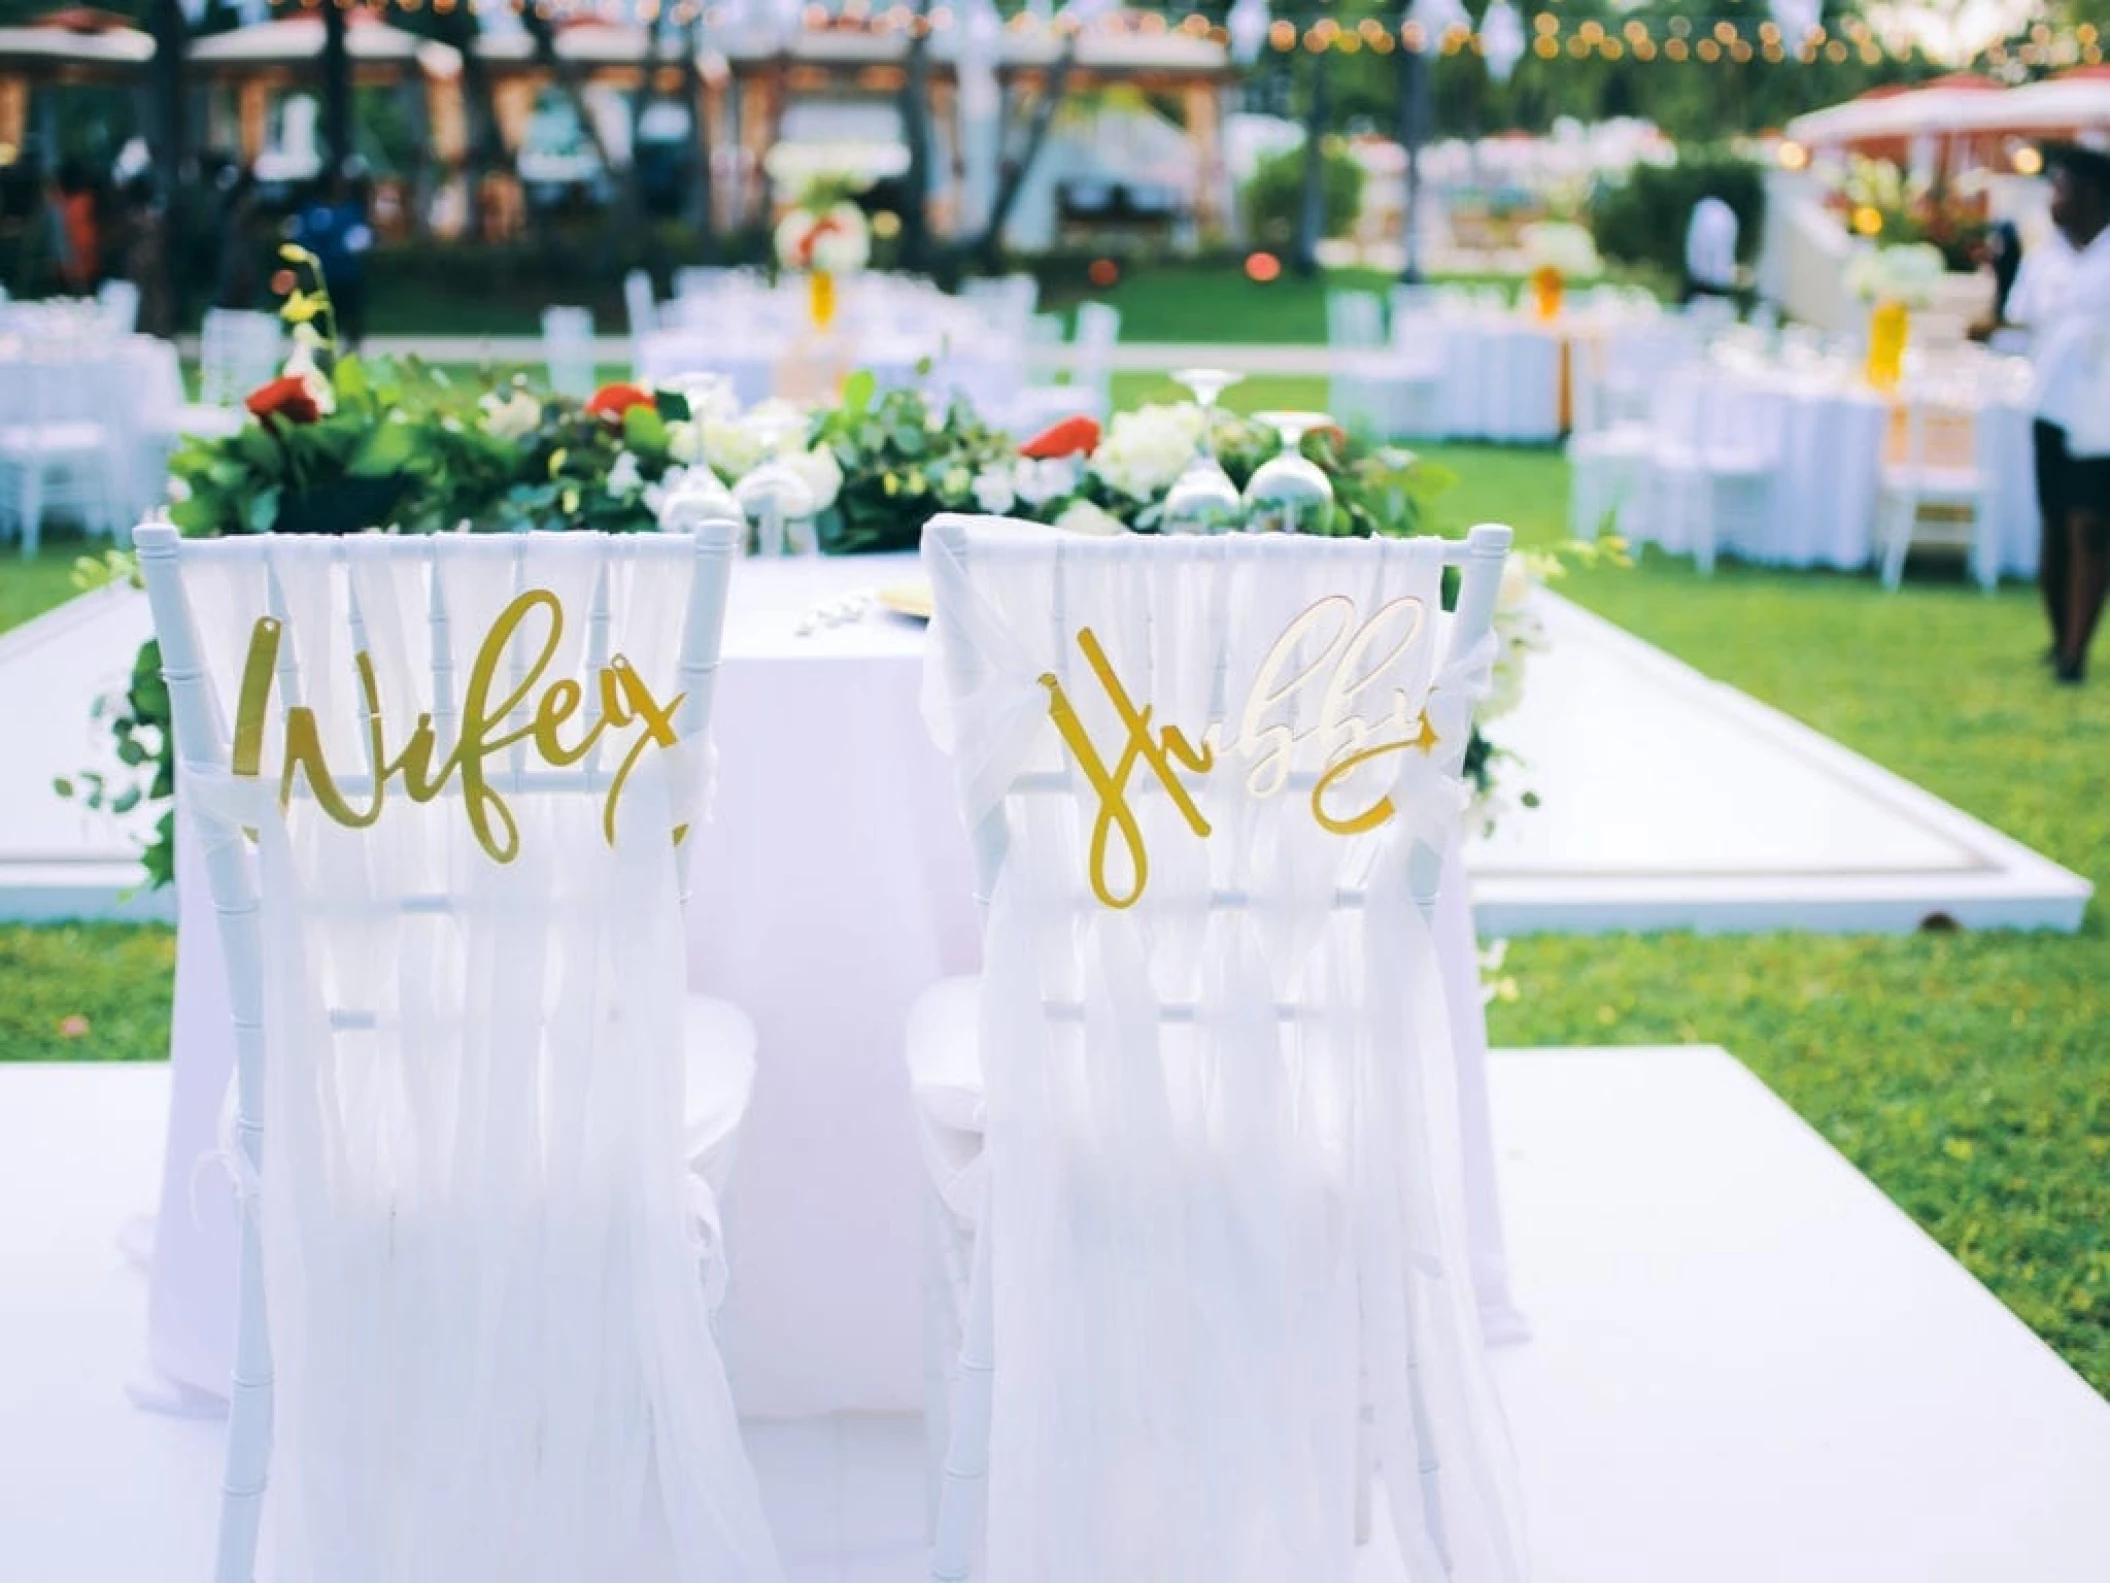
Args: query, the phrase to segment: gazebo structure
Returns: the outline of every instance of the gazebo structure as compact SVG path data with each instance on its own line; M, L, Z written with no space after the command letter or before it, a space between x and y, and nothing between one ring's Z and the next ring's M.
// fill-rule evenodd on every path
M1885 159L1930 177L1976 169L1997 172L2013 169L2023 148L2041 140L2110 138L2110 67L2077 69L2027 86L2011 87L1974 75L1944 78L1915 89L1877 89L1854 100L1797 118L1786 127L1787 137L1818 158L1848 154Z
M43 17L25 26L0 27L0 167L20 159L34 125L41 143L48 149L57 146L56 90L77 86L132 85L142 80L155 51L152 38L117 15L75 6Z
M187 54L191 78L207 91L207 139L213 147L238 150L242 162L265 180L301 180L316 174L320 166L311 99L305 112L285 114L300 93L319 93L326 27L318 15L304 15L261 22L196 40ZM388 25L366 11L354 8L347 15L346 44L354 86L393 89L402 95L407 113L438 143L446 131L435 85L459 75L459 53L449 46ZM281 121L274 138L271 112L280 107Z
M921 64L927 85L932 225L943 234L981 222L995 189L1004 127L1048 90L1060 70L1065 96L1079 107L1056 127L1040 169L1022 193L1008 231L1025 246L1048 246L1063 216L1076 217L1089 184L1064 176L1065 150L1091 144L1117 157L1112 174L1128 207L1176 211L1192 236L1217 236L1230 222L1230 192L1221 149L1221 93L1235 75L1222 37L1120 12L1085 29L1066 63L1064 39L1045 24L1026 22L982 32L940 10ZM825 161L829 144L861 175L896 174L908 157L900 104L912 65L910 33L881 14L859 21L839 17L779 35L760 28L714 28L697 56L682 35L664 35L651 63L655 96L682 109L692 138L700 112L713 156L715 220L723 229L761 225L797 193L771 173ZM647 32L640 26L583 19L558 26L552 42L558 65L594 120L595 140L618 165L629 161L627 106L648 60ZM591 152L560 153L538 143L535 116L558 83L524 30L486 31L473 47L489 78L499 132L524 179L566 180L585 174ZM1090 126L1095 100L1111 88L1125 89L1111 134ZM1184 127L1143 109L1146 100L1178 105ZM1173 141L1191 150L1189 158L1165 158Z

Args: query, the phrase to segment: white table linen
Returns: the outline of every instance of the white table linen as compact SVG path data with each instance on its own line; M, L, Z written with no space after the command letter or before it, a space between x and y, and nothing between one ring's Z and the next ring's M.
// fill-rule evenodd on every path
M1798 367L1747 359L1718 361L1712 375L1745 402L1756 426L1773 438L1775 461L1771 507L1764 520L1737 522L1720 548L1759 565L1863 570L1876 558L1876 505L1895 407L1889 397L1870 388L1853 370L1829 361ZM1989 382L1982 387L1972 430L1977 464L1993 481L1993 539L2001 577L2025 581L2036 576L2041 531L2035 494L2030 415L2021 389ZM1644 510L1621 522L1626 537L1678 552L1688 549L1677 523L1654 519Z
M824 560L746 561L735 572L714 721L719 767L712 817L699 833L688 922L691 987L739 1003L758 1025L757 1085L724 1217L732 1285L718 1325L737 1404L747 1416L791 1417L842 1411L914 1411L922 1405L922 1297L928 1201L903 1055L908 1006L933 981L980 965L970 852L955 812L950 767L931 743L921 715L923 629L886 614L799 634L818 605L917 577L913 556ZM179 852L179 937L170 1128L152 1276L150 1358L161 1374L194 1391L224 1392L232 1329L234 1221L226 1185L210 1160L230 1056L221 956L194 850ZM1460 873L1445 883L1436 929L1448 1000L1457 1030L1473 1266L1490 1333L1512 1329L1485 1097L1485 1035L1470 914Z
M164 499L169 444L183 400L183 385L175 344L146 335L113 336L89 324L74 334L42 344L64 348L70 394L66 416L79 416L100 424L108 435L108 462L116 478L115 503L133 519ZM25 334L0 334L0 425L30 421L9 398L9 391L26 391L30 382L12 366L25 356L30 341ZM23 321L30 335L40 338L64 320L34 319Z

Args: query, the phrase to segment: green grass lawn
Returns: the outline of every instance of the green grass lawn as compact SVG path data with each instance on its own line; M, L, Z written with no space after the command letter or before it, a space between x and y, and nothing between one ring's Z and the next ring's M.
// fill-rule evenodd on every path
M2110 938L2099 904L2079 936L1941 932L1898 938L1800 935L1550 937L1515 941L1507 963L1521 996L1492 1008L1492 1035L1499 1044L1718 1042L1740 1057L2101 1390L2110 1390ZM2026 589L1986 598L1939 569L1886 596L1867 578L1725 567L1710 580L1667 558L1649 556L1636 569L1577 572L1564 586L1572 597L1712 674L1775 704L2096 881L2110 886L2110 653L2090 687L2057 690L2035 661L2043 640L2034 599ZM153 1059L165 1050L173 940L165 929L74 926L0 929L0 1059ZM1552 453L1434 446L1426 453L1463 475L1443 509L1450 521L1508 520L1528 544L1556 541L1565 523L1566 468ZM13 620L63 594L70 552L0 565L0 610ZM1254 378L1232 395L1239 408L1316 405L1322 381ZM1171 392L1156 376L1135 376L1116 387L1124 403Z
M71 579L73 564L88 548L78 538L63 538L49 534L34 557L23 558L15 545L0 546L0 633L16 627L60 603L74 593Z

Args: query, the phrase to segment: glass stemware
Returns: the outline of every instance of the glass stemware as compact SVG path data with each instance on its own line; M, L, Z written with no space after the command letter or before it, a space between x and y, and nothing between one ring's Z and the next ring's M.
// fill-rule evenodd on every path
M806 421L800 413L785 413L766 418L750 417L758 426L765 459L741 478L733 487L733 497L754 531L756 553L767 556L819 550L813 522L817 503L810 485L780 454L782 445Z
M1335 507L1334 489L1323 469L1302 455L1301 442L1307 433L1332 421L1324 413L1279 411L1256 414L1256 420L1276 430L1283 448L1254 472L1244 494L1247 532L1295 532L1325 534L1330 530Z
M1214 442L1218 402L1223 392L1238 381L1237 374L1215 369L1190 369L1177 372L1172 378L1192 391L1203 414L1196 454L1170 488L1160 511L1160 532L1212 534L1237 531L1244 515L1244 500L1216 456Z

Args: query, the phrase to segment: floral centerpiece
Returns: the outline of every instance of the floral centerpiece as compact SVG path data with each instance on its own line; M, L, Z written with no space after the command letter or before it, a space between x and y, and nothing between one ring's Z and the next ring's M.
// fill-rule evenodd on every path
M1195 458L1210 416L1195 403L1160 403L1116 415L1106 427L1080 415L1019 443L958 402L939 404L915 389L880 390L869 371L850 375L837 400L810 411L774 401L743 413L714 382L608 385L583 402L541 390L519 377L468 385L415 363L366 362L336 353L327 294L310 257L288 252L299 275L286 294L296 342L284 372L248 398L249 421L233 435L187 443L171 462L172 519L188 534L504 531L559 527L616 532L655 531L693 484L721 492L770 460L795 470L812 497L818 546L829 554L913 549L929 516L948 509L1010 514L1086 533L1156 532L1172 483ZM1430 504L1454 478L1404 448L1368 445L1327 426L1302 436L1301 453L1322 471L1336 496L1330 531L1338 535L1406 534L1426 530ZM152 642L139 653L128 688L97 708L111 734L120 768L61 783L60 792L120 813L171 797L173 779L166 693ZM1558 558L1515 555L1497 612L1495 692L1481 718L1498 720L1520 695L1524 663L1543 643L1529 591L1562 568ZM1217 413L1208 440L1226 473L1240 489L1282 443L1274 429L1244 417ZM1465 762L1485 821L1497 815L1494 769L1505 755L1477 734ZM143 860L155 884L172 876L172 820L164 813ZM83 582L105 582L132 574L126 555L83 564Z
M782 269L803 273L808 278L810 314L816 331L825 332L834 319L837 278L863 270L870 258L871 232L862 210L851 200L855 189L843 178L818 178L809 183L796 206L778 223L774 236L776 256Z
M1867 356L1864 375L1870 385L1880 390L1894 389L1901 379L1903 359L1909 337L1910 311L1928 306L1945 271L1941 253L1929 243L1891 245L1859 253L1849 264L1846 283L1860 300L1872 303Z
M1547 322L1559 316L1568 281L1595 279L1603 273L1603 263L1590 233L1583 226L1570 222L1547 221L1526 225L1519 234L1519 246L1531 269L1530 284L1538 317Z
M1944 272L1970 270L1988 229L1988 210L1984 191L1963 181L1945 185L1905 174L1894 162L1853 155L1832 193L1832 204L1843 213L1849 228L1856 236L1893 245L1923 243L1935 249Z

